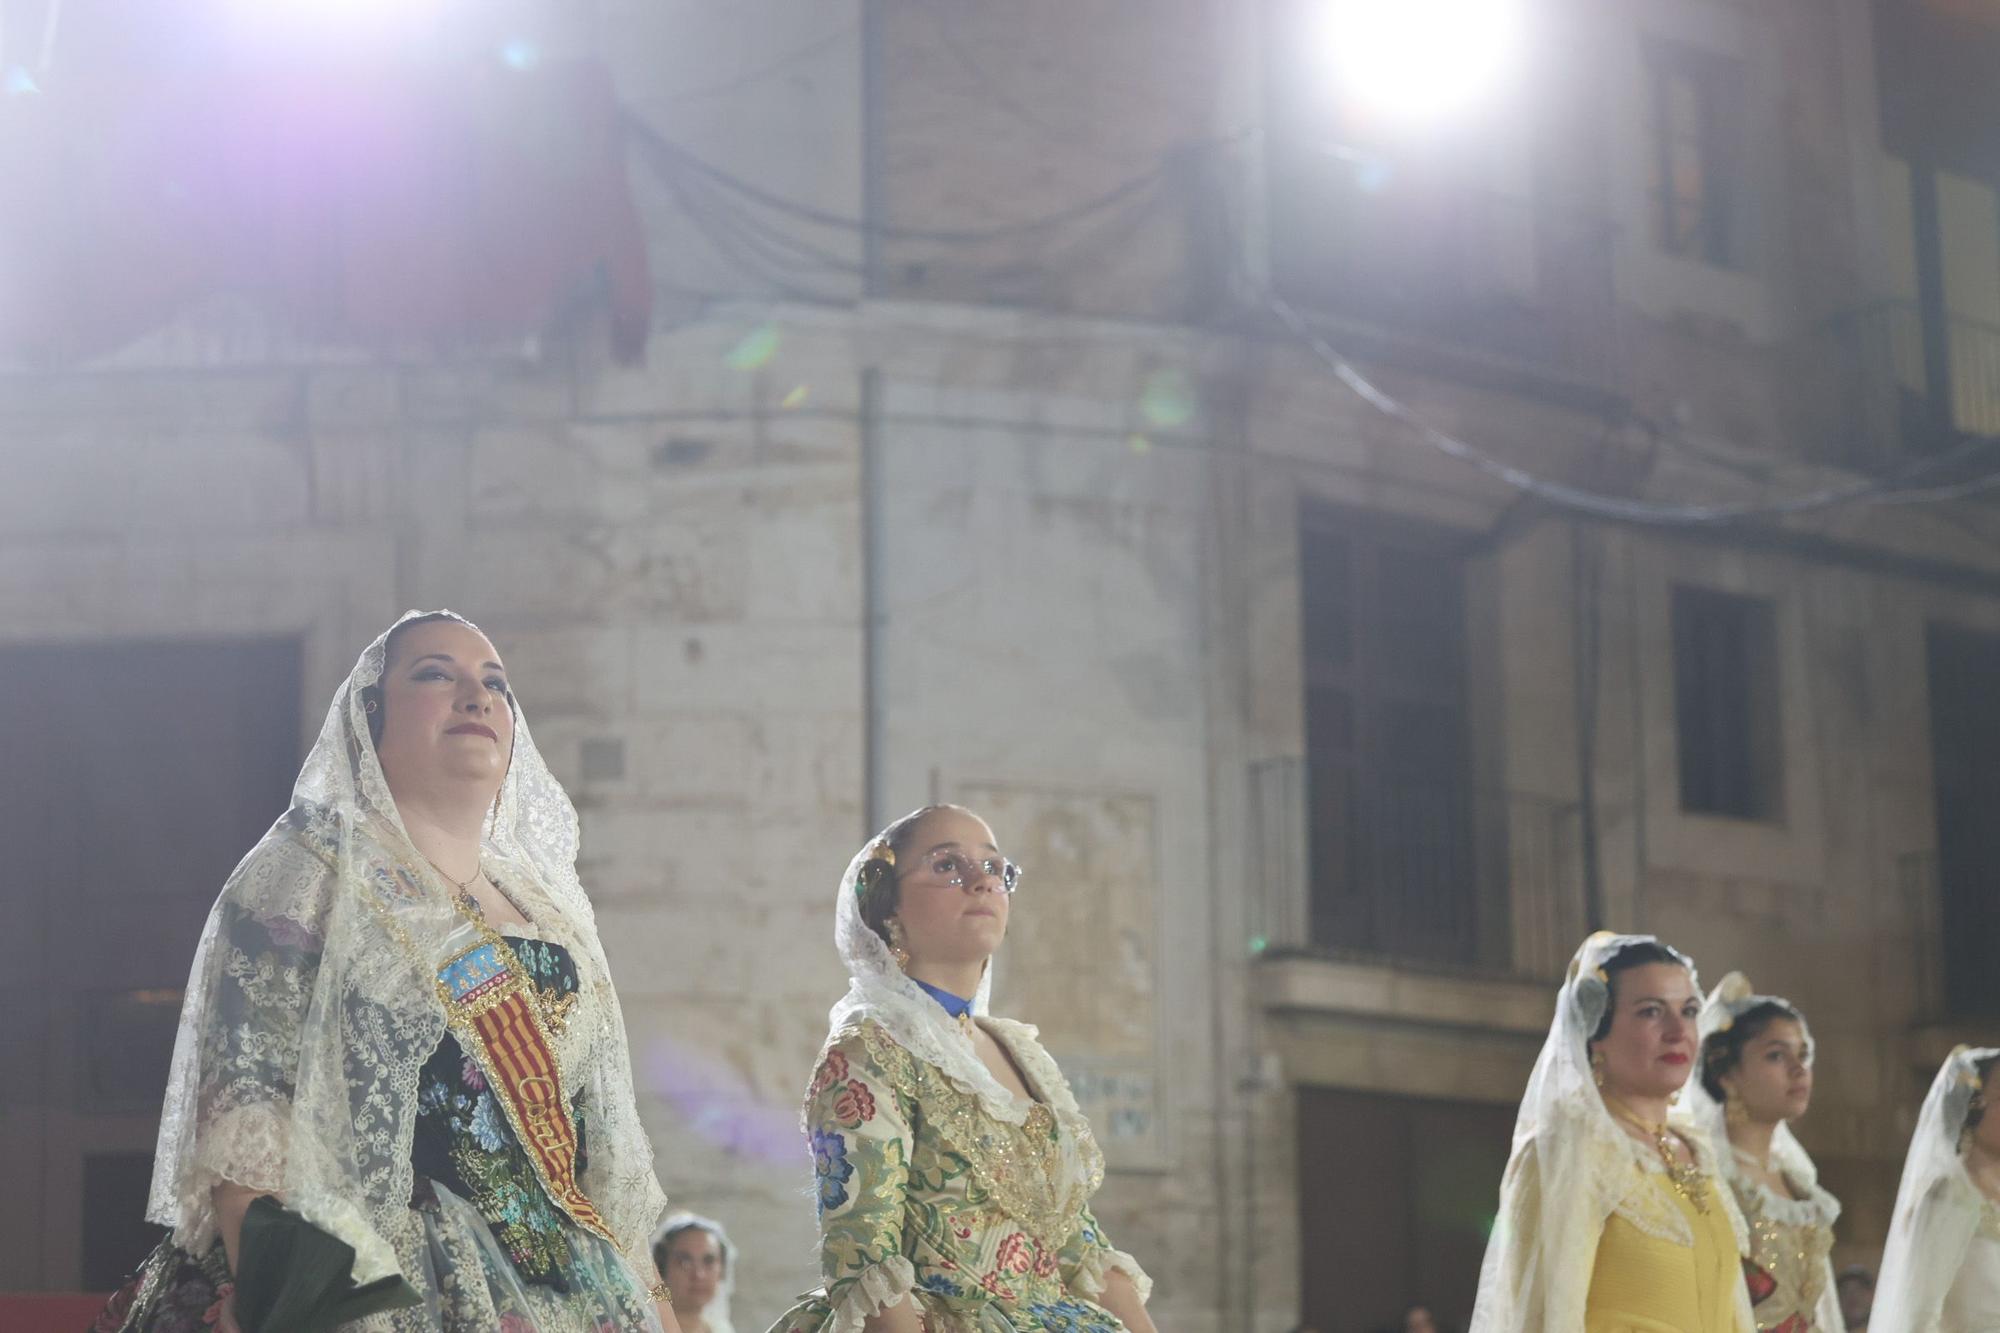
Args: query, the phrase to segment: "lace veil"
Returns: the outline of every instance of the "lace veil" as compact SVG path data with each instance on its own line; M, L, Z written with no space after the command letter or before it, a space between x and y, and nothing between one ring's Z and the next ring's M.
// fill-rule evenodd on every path
M960 1089L977 1096L988 1113L1011 1124L1023 1124L1028 1110L1000 1085L958 1029L957 1023L898 966L886 942L864 921L858 888L861 869L881 842L880 834L855 854L840 882L836 908L835 937L837 949L850 974L849 990L830 1010L829 1042L864 1019L873 1019L905 1050L942 1070ZM988 968L973 999L973 1014L985 1019L990 1003L991 972Z
M1709 995L1701 1012L1699 1033L1704 1044L1711 1034L1726 1029L1751 1010L1766 1003L1781 1004L1797 1016L1806 1045L1808 1066L1813 1062L1815 1049L1810 1029L1803 1013L1783 997L1757 994L1742 972L1730 972ZM1829 1226L1839 1210L1839 1202L1820 1188L1816 1165L1787 1122L1781 1122L1774 1131L1769 1159L1788 1180L1825 1206ZM1737 1174L1733 1149L1727 1131L1726 1108L1703 1087L1699 1066L1684 1093L1684 1103L1690 1116L1713 1143L1724 1179L1733 1181ZM1842 1328L1837 1289L1829 1257L1814 1322L1829 1329Z
M651 1244L656 1251L671 1235L688 1230L705 1231L716 1241L723 1263L723 1276L715 1297L700 1313L711 1333L735 1333L730 1315L732 1298L735 1288L738 1260L738 1250L718 1221L686 1211L679 1211L668 1216L658 1229ZM660 1267L663 1276L667 1269L663 1262Z
M1871 1312L1870 1326L1894 1330L1933 1329L1978 1227L1985 1200L1967 1173L1960 1155L1959 1141L1980 1086L1980 1063L2000 1056L2000 1049L1959 1046L1942 1064L1925 1099L1907 1154Z
M469 937L444 884L407 839L370 737L362 692L383 673L387 631L367 647L334 698L284 815L232 872L208 918L191 968L162 1116L148 1215L186 1249L201 1254L218 1232L210 1190L224 1180L280 1195L291 1208L355 1248L355 1280L368 1282L418 1262L422 1237L409 1206L418 1072L447 1030L434 969ZM513 755L484 840L483 864L544 937L568 947L579 969L579 1002L556 1041L556 1061L587 1116L589 1161L580 1181L639 1275L652 1270L646 1246L665 1204L635 1105L626 1035L591 908L577 878L578 822L573 806L540 755L517 706Z
M1551 1029L1531 1074L1519 1110L1497 1216L1483 1262L1471 1333L1572 1333L1582 1327L1597 1246L1604 1226L1633 1187L1634 1145L1604 1104L1590 1068L1587 1044L1605 1014L1611 995L1603 963L1629 945L1662 943L1651 936L1599 932L1586 940L1573 958L1558 994ZM1744 1229L1726 1189L1719 1189L1740 1238ZM1743 1328L1749 1328L1746 1292L1741 1294ZM1693 962L1669 949L1694 977Z

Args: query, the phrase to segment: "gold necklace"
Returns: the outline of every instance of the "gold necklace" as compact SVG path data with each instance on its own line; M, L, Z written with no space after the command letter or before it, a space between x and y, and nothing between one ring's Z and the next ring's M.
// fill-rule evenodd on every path
M474 874L462 882L455 879L442 869L428 854L424 854L427 862L445 881L453 886L455 903L470 914L483 919L484 914L471 890L471 885L480 878L483 871L483 860L476 868Z
M1681 1162L1673 1150L1673 1139L1665 1123L1654 1125L1647 1122L1617 1100L1607 1095L1603 1099L1614 1116L1649 1136L1652 1140L1665 1166L1665 1171L1671 1187L1700 1213L1705 1214L1710 1210L1705 1177L1697 1161Z

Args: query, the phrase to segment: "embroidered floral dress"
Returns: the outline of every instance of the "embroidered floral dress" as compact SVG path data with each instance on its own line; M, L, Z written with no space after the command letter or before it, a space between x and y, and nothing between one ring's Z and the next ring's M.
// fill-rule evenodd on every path
M376 1316L342 1328L482 1333L613 1333L656 1327L649 1300L611 1244L580 1229L552 1203L479 1069L448 1031L418 1074L418 1111L411 1153L415 1177L410 1210L418 1229L405 1275L424 1298L422 1304ZM220 1241L199 1259L164 1242L112 1300L93 1327L93 1333L195 1333L214 1327L229 1280ZM281 1003L319 948L319 940L289 920L261 921L241 915L229 927L230 946L241 951L241 1000L251 1021L259 1004ZM507 939L543 998L543 1010L559 1020L579 991L578 970L564 945L535 938L531 929ZM585 1109L580 1095L571 1102L579 1139L578 1170L583 1171ZM258 1031L254 1020L235 1032Z
M804 1118L815 1168L824 1286L774 1324L771 1333L860 1333L865 1318L910 1296L933 1333L1119 1333L1124 1323L1094 1302L1114 1267L1129 1274L1143 1297L1152 1285L1132 1258L1112 1248L1088 1208L1103 1176L1103 1158L1053 1062L1026 1025L985 1017L980 1024L1014 1057L1036 1098L1019 1125L1002 1120L936 1067L907 1053L872 1019L841 1030L829 1044L809 1088Z
M1839 1308L1830 1298L1830 1258L1839 1203L1817 1184L1808 1189L1790 1180L1792 1196L1782 1194L1737 1170L1730 1174L1730 1184L1748 1228L1752 1252L1742 1262L1759 1333L1840 1333L1840 1324L1827 1321Z

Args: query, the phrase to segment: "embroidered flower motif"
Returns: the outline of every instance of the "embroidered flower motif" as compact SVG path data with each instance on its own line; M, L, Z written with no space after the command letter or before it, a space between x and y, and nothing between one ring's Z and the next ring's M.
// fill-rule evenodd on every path
M223 1283L216 1290L217 1298L202 1316L202 1324L212 1326L217 1324L225 1305L233 1293L233 1283Z
M476 1091L486 1091L487 1085L483 1072L472 1057L468 1056L464 1059L461 1075L461 1081L466 1087Z
M919 1289L950 1297L962 1297L966 1294L957 1284L941 1274L931 1273L923 1276L917 1284Z
M846 1056L837 1049L830 1052L817 1071L808 1092L808 1097L816 1097L828 1087L847 1078L849 1066Z
M1029 1243L1023 1234L1015 1232L1006 1236L1001 1242L997 1252L995 1262L1001 1271L1017 1274L1027 1273L1032 1266L1033 1258Z
M810 1139L814 1161L817 1186L818 1207L821 1214L844 1204L848 1198L846 1183L853 1175L854 1167L848 1160L845 1140L842 1134L816 1129Z
M842 1091L836 1094L833 1106L833 1115L850 1128L859 1126L874 1118L876 1107L875 1099L869 1089L858 1080L850 1080Z
M499 1152L505 1148L507 1140L507 1127L497 1104L491 1095L487 1094L480 1097L474 1107L468 1130L479 1147L488 1152Z
M1108 1333L1117 1326L1104 1322L1100 1311L1070 1300L1063 1300L1052 1303L1036 1303L1025 1307L1025 1313L1034 1316L1048 1333Z
M513 1313L501 1314L499 1328L499 1333L536 1333L532 1321L521 1315Z
M1003 1282L999 1272L989 1272L981 1279L980 1287L989 1294L1001 1300L1012 1301L1017 1299L1016 1293Z
M1045 1279L1053 1277L1058 1271L1058 1262L1055 1254L1038 1244L1035 1248L1033 1271L1036 1276Z

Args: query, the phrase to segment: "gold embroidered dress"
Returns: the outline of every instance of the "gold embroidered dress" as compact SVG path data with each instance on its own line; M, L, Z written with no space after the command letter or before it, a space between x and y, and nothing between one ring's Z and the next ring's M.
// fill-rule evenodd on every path
M1842 1333L1830 1261L1839 1202L1816 1184L1788 1177L1789 1197L1746 1174L1740 1167L1726 1174L1751 1236L1751 1252L1743 1265L1759 1333Z
M1124 1324L1092 1302L1113 1267L1129 1273L1143 1294L1151 1285L1132 1258L1112 1248L1088 1207L1103 1177L1103 1158L1057 1069L1027 1025L989 1017L979 1022L1015 1059L1037 1096L1016 1125L989 1114L978 1097L898 1045L878 1023L866 1019L838 1034L825 1051L809 1090L805 1118L814 1159L825 1287L776 1323L772 1333L851 1333L864 1317L911 1293L933 1333L1010 1329L1020 1333L1116 1333Z
M821 1286L771 1326L770 1333L861 1333L870 1317L909 1301L923 1318L926 1333L1123 1333L1124 1323L1096 1302L1114 1268L1127 1274L1143 1302L1152 1283L1132 1257L1113 1248L1089 1208L1104 1177L1104 1158L1066 1080L1029 1025L987 1015L988 981L983 979L965 1014L1008 1054L1032 1096L1026 1102L1001 1085L984 1063L962 1022L900 969L886 943L863 919L856 885L877 844L873 840L852 859L838 889L834 942L849 971L850 988L829 1014L829 1034L807 1091L803 1124L812 1157L819 1219Z

